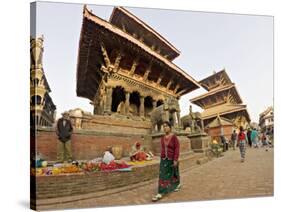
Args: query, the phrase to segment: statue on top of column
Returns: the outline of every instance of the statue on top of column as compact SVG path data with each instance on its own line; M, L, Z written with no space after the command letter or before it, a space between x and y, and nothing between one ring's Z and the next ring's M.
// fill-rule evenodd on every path
M199 112L194 112L192 111L192 107L190 104L189 110L189 114L181 118L181 122L184 130L188 127L190 128L190 132L193 133L203 132L202 131L203 126L200 127L197 122L202 120L201 115Z
M43 34L41 37L37 38L30 38L30 49L31 63L31 67L34 68L42 68L42 60L44 48L43 47L43 43L44 39Z

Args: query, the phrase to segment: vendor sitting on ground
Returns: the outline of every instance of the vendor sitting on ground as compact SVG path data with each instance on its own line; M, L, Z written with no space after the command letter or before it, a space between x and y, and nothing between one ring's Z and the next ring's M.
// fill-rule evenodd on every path
M115 158L112 153L112 149L111 147L107 147L107 148L103 155L102 162L106 164L109 164L110 162L115 160Z
M131 151L130 154L130 160L132 161L136 161L151 160L153 158L153 154L150 152L146 153L145 148L143 148L139 142L136 142L134 146L133 146Z

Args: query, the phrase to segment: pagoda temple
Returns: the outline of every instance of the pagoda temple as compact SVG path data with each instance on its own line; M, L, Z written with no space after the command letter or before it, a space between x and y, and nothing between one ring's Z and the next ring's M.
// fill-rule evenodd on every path
M173 101L177 106L172 117L174 123L180 126L180 111L178 102L181 96L190 92L200 87L200 84L184 71L172 62L181 53L174 46L149 26L127 10L122 7L115 7L108 21L101 19L88 10L85 5L83 12L83 20L79 43L77 73L77 81L76 90L77 96L86 98L90 100L94 107L94 115L101 116L113 116L117 115L141 121L150 120L150 112L155 108L163 104L167 101Z
M250 117L248 113L246 105L241 103L243 103L234 83L230 79L225 70L224 69L204 79L199 82L203 88L205 88L208 92L204 94L194 98L190 100L193 104L195 104L204 109L204 110L201 114L205 126L206 126L216 119L218 115L222 117L232 121L235 127L239 128L241 125L245 128L249 127L250 121Z
M56 111L56 107L51 98L49 94L51 90L44 72L42 61L43 53L44 49L43 44L44 39L43 36L38 38L30 38L30 52L31 58L30 63L31 61L30 67L31 65L30 72L30 101L31 123L33 126L37 126L50 127L54 124L55 120Z

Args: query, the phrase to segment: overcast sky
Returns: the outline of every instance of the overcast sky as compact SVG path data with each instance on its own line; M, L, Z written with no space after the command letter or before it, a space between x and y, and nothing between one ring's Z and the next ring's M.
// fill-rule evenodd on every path
M225 68L231 80L235 83L244 104L246 104L252 121L258 122L259 114L269 106L273 105L273 17L267 16L261 16L183 11L137 8L126 8L157 31L176 47L182 54L173 62L198 81L210 75L215 71L219 71ZM50 95L57 107L57 114L69 109L78 108L92 112L93 109L88 99L76 97L76 73L78 46L82 20L83 4L73 4L42 2L37 2L36 30L30 34L39 36L44 34L44 46L43 65L45 73L52 91ZM190 104L189 99L206 92L201 88L182 97L180 101L181 109L181 115L186 115ZM104 6L88 5L92 12L105 20L109 20L113 7ZM194 111L202 111L199 107L194 106Z

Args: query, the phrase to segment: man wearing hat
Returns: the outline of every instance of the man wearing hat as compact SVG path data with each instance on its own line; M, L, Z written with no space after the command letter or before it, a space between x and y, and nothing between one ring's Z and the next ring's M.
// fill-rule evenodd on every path
M57 148L57 158L58 162L62 162L66 161L71 162L73 158L72 159L71 141L71 137L73 130L73 128L69 118L69 114L68 112L64 112L63 114L62 112L62 116L57 122L56 129L56 133L58 137Z

